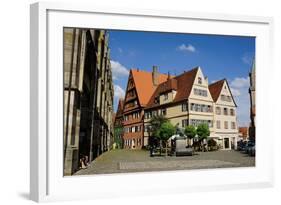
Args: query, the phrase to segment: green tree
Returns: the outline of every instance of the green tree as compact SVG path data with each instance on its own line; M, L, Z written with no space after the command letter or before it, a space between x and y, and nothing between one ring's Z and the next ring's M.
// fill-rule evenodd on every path
M157 116L159 115L155 116L153 116L150 121L151 128L150 132L151 131L153 136L158 137L159 137L159 132L158 132L160 128L163 123L168 122L168 119L161 115Z
M168 119L161 115L156 115L154 116L153 116L149 122L151 127L150 126L149 132L149 136L151 137L155 137L160 140L160 156L161 154L161 147L162 143L159 132L161 125L165 123L166 122L168 122Z
M159 132L159 136L160 140L161 140L165 143L166 155L167 157L167 142L170 137L175 134L176 130L176 129L170 122L167 122L163 123L160 127Z
M199 140L201 143L202 145L203 140L206 139L207 139L207 138L210 134L209 126L206 124L199 124L197 127L196 131L199 138Z
M193 125L188 125L187 127L186 125L184 132L187 137L189 140L190 143L190 140L194 138L196 135L197 134L196 129ZM189 143L188 143L189 145L191 144Z
M116 144L116 148L120 149L120 147L121 149L123 145L122 144L122 139L120 138L122 135L123 131L123 127L121 126L118 126L114 127L114 143Z

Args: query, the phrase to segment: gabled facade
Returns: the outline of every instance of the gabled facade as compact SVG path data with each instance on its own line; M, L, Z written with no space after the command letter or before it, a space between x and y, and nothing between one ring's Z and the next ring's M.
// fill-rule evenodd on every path
M130 149L140 149L144 146L143 129L143 125L144 123L143 118L144 114L144 110L151 96L156 88L157 88L158 84L163 82L167 79L168 75L160 74L154 65L152 72L142 71L138 69L131 69L129 74L126 92L124 101L123 114L123 148Z
M212 95L214 102L214 120L215 124L213 136L218 142L221 147L225 149L232 149L236 148L238 139L238 131L236 111L236 107L237 107L226 79L224 79L214 83L209 86L209 89Z
M189 108L189 124L195 126L195 127L199 124L204 123L209 125L210 133L211 131L211 137L214 130L214 115L213 110L214 112L214 106L212 97L210 92L208 88L208 79L204 76L202 71L201 68L198 68L197 71L195 78L193 82L192 89L188 98Z
M117 111L115 115L114 126L122 126L123 124L122 125L123 121L123 115L124 103L124 99L120 98L118 104Z
M115 147L120 148L124 147L123 146L123 115L124 103L124 99L120 98L118 104L117 113L116 111L115 117L113 123L114 121L114 139Z
M188 125L194 125L195 127L199 124L204 123L209 125L210 133L210 137L214 138L223 149L230 149L235 147L238 135L237 122L235 114L236 110L236 105L226 80L219 81L213 84L209 85L208 80L204 75L200 67L198 67L175 77L168 77L168 79L162 83L158 85L150 99L145 109L144 124L144 145L148 145L150 136L149 129L149 121L153 115L164 115L174 125L176 125L181 128L184 128ZM223 110L228 110L224 113L216 114L215 110L219 108Z

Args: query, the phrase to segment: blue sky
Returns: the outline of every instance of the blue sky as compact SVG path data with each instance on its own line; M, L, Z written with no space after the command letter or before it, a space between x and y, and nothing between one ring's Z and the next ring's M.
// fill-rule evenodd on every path
M130 68L137 68L144 70L151 71L153 65L158 66L160 73L166 73L170 72L173 75L181 74L184 70L186 71L198 66L202 68L204 75L208 77L209 83L226 77L228 81L238 106L237 113L239 125L243 126L248 124L250 120L249 115L249 98L248 91L249 83L248 74L252 64L252 60L255 53L255 38L251 37L210 35L169 33L128 31L117 31L109 30L109 44L111 51L111 61L113 73L115 92L114 104L115 112L119 97L124 95L126 87L127 79Z

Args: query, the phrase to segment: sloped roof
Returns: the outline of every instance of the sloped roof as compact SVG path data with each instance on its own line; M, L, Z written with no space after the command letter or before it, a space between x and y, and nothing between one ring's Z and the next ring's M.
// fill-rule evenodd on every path
M248 127L239 127L239 133L241 133L243 137L247 137L248 135Z
M221 79L223 80L220 80L214 83L209 85L209 90L214 101L215 102L217 101L220 95L225 79Z
M160 85L159 85L157 89L159 90L159 94L160 94L171 91L172 90L177 90L177 80L174 78L169 78L171 79L166 79L168 80L164 82Z
M223 87L224 82L226 82L226 84L228 88L232 98L233 102L237 108L237 105L233 96L227 80L225 79L221 79L223 80L220 80L214 83L209 85L209 90L214 101L214 102L218 102L217 101L220 95L221 91Z
M149 72L141 70L135 69L131 69L132 76L134 81L138 97L140 105L142 106L146 106L151 96L155 90L157 86L154 86L153 83L152 76L152 72ZM158 73L158 84L159 84L167 80L168 76L169 75Z
M116 113L116 117L118 117L122 116L124 107L124 99L120 98L118 104L117 112Z
M158 85L157 89L155 91L151 97L147 106L147 108L151 108L160 105L157 103L155 103L155 98L159 97L161 93L170 91L171 90L176 90L177 92L173 102L178 102L188 98L192 89L193 84L198 70L199 69L198 67L189 71L177 76L162 83Z

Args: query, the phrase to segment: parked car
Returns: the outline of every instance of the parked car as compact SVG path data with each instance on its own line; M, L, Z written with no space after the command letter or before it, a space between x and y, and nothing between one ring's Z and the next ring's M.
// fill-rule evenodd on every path
M253 146L255 146L255 142L251 141L248 141L246 146L245 147L244 152L248 154L249 154L249 153Z
M255 151L256 153L255 146L256 145L252 146L253 147L249 148L248 154L251 156L255 156Z
M247 143L246 141L241 140L237 142L237 150L240 151L244 151L245 147Z

